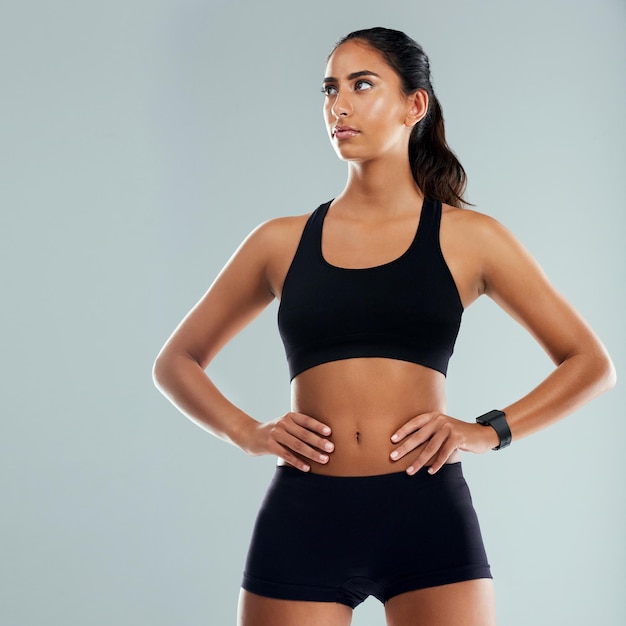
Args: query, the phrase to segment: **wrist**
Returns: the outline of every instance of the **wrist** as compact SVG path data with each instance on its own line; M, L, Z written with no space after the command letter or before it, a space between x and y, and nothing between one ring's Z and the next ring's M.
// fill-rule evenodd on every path
M253 438L256 431L261 424L261 423L246 415L245 418L241 419L238 424L235 425L231 431L229 438L232 443L248 454L253 454Z
M507 422L505 413L500 410L492 410L476 418L476 422L485 428L488 432L491 431L497 436L497 444L491 448L497 450L501 449L510 445L512 437L510 428Z
M497 448L500 444L500 438L497 432L493 428L489 427L485 428L484 426L479 423L473 425L475 425L479 434L480 440L482 443L481 447L483 452Z

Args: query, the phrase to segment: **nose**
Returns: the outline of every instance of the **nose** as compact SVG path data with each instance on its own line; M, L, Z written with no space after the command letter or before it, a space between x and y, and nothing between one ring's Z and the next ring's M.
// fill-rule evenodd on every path
M333 103L331 109L331 113L338 119L342 116L347 116L352 112L352 107L350 99L348 94L344 91L339 91L336 95Z

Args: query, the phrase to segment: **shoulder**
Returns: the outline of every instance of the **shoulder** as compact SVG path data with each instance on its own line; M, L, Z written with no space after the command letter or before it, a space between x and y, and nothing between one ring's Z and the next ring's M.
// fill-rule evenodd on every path
M457 264L471 269L472 278L477 281L479 293L486 293L495 288L501 289L503 284L512 282L512 276L525 276L528 280L537 281L541 275L541 270L533 257L510 230L494 217L478 211L443 205L441 228L441 238L442 246L447 252L452 262L456 259Z
M295 255L305 227L311 213L273 218L260 223L246 238L235 255L240 256L248 266L256 267L265 277L271 292L275 294L281 293L282 282L290 264Z
M265 275L270 290L275 296L280 297L285 277L299 244L306 224L312 213L306 214L273 218L262 223L253 230L246 240L245 245L251 246L259 264L264 267Z
M286 245L288 246L293 239L299 239L306 223L311 214L277 217L269 219L257 225L245 238L240 246L240 251L244 250L252 254L257 254L261 256L272 256L272 253L282 248Z
M494 254L498 255L511 248L521 248L521 245L513 233L497 219L487 214L478 211L450 206L444 204L442 212L442 228L447 230L451 238L464 241L468 245L482 252L481 256L488 257Z
M276 217L263 222L254 229L249 236L267 245L272 245L277 244L295 234L301 234L307 221L311 215L311 212L306 214L289 216Z
M452 228L461 228L469 232L473 235L481 237L496 237L505 232L506 228L496 219L488 214L473 210L464 208L460 208L445 204L442 204L442 223L447 221Z

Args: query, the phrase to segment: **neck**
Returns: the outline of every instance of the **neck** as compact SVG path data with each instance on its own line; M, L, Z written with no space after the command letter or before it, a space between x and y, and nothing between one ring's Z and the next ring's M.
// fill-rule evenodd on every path
M345 200L347 205L359 207L359 212L369 211L382 212L394 212L409 207L413 207L424 197L413 177L407 155L403 154L364 162L350 162L347 182L344 189L338 198Z

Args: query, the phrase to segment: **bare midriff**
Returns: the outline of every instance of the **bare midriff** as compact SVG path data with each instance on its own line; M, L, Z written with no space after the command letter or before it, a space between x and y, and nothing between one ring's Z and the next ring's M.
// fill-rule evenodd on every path
M332 428L332 433L328 438L334 443L334 450L325 464L307 460L313 473L340 476L365 476L405 471L412 463L422 448L417 449L397 461L392 461L389 454L399 446L391 441L391 435L401 426L417 415L428 412L445 410L445 376L438 371L410 362L384 358L354 358L321 364L299 374L292 382L292 410L315 418ZM458 450L446 462L451 463L461 460Z

